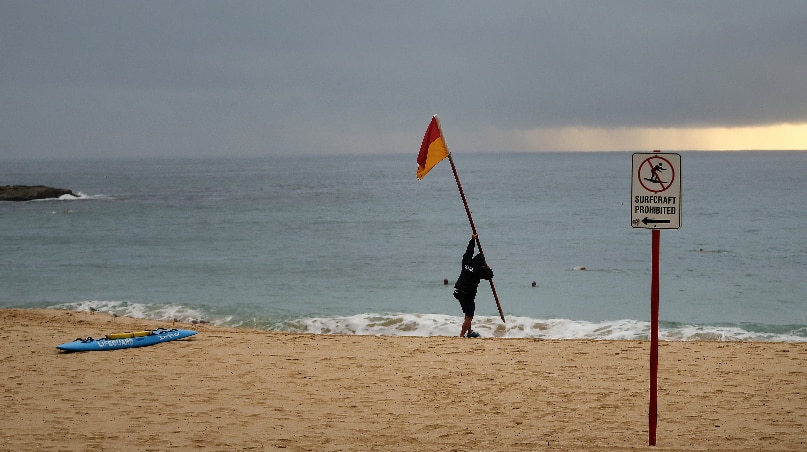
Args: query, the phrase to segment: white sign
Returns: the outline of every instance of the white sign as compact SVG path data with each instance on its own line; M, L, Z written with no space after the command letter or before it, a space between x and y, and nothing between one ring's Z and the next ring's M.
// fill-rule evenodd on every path
M635 228L656 229L679 229L681 224L681 154L657 153L634 153L632 159L631 202L631 226Z

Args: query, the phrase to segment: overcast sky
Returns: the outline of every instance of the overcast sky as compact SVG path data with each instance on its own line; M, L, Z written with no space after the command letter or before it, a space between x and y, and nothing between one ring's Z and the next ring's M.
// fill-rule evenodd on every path
M164 155L262 155L288 153L416 153L431 115L438 112L452 152L556 150L640 150L642 134L680 136L685 130L783 130L795 137L807 130L807 1L533 1L253 1L72 1L0 0L0 152L5 157L159 156Z

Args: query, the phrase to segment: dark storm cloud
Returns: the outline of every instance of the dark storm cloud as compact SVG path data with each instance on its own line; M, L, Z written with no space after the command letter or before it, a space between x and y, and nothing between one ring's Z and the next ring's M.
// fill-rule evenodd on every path
M142 1L7 1L0 4L0 92L0 152L12 156L248 154L287 152L406 152L417 146L430 114L439 113L453 127L451 136L492 129L566 127L723 127L807 122L807 3L799 1L620 2L385 2L301 1L279 2Z

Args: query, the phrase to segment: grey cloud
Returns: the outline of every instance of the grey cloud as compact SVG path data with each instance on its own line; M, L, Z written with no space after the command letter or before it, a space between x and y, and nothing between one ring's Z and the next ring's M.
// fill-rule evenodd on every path
M5 155L65 155L263 154L275 152L366 152L378 148L399 153L414 145L402 139L413 134L416 143L430 115L437 112L460 130L557 127L666 127L763 125L807 120L807 3L796 1L633 2L537 1L474 2L298 1L290 2L130 1L10 2L0 3L0 93L0 151ZM345 133L367 135L352 141Z

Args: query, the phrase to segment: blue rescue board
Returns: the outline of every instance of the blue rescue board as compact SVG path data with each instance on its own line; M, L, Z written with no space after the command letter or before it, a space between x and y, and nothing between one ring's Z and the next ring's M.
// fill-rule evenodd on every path
M160 329L135 333L123 333L113 334L106 337L96 339L89 337L85 339L80 338L73 341L58 345L55 348L66 351L96 351L113 350L148 346L156 344L185 338L197 334L197 332L192 330L178 329Z

